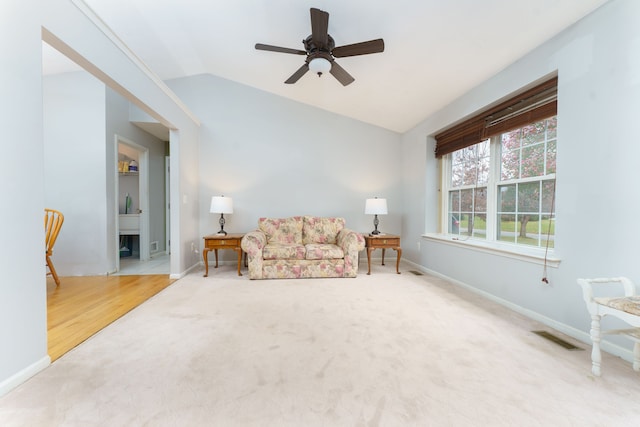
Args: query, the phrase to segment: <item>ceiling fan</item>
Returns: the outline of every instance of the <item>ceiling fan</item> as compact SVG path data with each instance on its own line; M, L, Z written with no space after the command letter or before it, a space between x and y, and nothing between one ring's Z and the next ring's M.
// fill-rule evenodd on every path
M305 50L295 49L257 43L254 49L301 55L306 55L305 63L291 76L285 81L286 85L296 83L307 71L311 70L320 76L328 71L345 87L355 80L347 71L335 62L334 58L338 58L384 52L384 39L377 39L364 42L336 47L334 40L328 33L328 27L329 13L315 8L310 8L312 34L302 41Z

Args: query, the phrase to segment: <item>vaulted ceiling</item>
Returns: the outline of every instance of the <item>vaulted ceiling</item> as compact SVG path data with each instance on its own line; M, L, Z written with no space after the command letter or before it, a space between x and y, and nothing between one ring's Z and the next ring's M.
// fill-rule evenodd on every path
M608 0L387 0L244 0L240 1L204 0L84 0L113 31L163 80L208 73L397 132L404 132L594 10ZM295 84L283 84L304 62L304 56L255 50L254 45L260 43L304 50L302 40L311 34L310 11L311 6L329 12L328 32L339 46L380 38L384 39L385 49L382 53L342 58L335 60L356 79L352 84L343 87L330 73L319 77L309 72ZM45 58L45 73L69 70L70 66L47 51Z

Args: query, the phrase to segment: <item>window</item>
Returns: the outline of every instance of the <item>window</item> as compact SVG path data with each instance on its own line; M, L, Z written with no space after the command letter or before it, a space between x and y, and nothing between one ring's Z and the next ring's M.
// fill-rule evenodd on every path
M557 117L555 116L513 131L501 134L497 141L500 145L500 178L497 189L498 200L497 205L497 240L536 246L547 246L547 239L551 239L548 246L552 248L555 231L554 213L556 153L556 137Z
M461 240L472 238L538 247L553 247L555 232L555 198L557 130L556 101L557 79L553 79L518 97L503 104L437 136L436 156L443 157L443 205L446 231Z
M490 167L489 140L480 143L457 151L451 154L451 172L449 182L448 202L449 210L449 233L486 238L487 191Z

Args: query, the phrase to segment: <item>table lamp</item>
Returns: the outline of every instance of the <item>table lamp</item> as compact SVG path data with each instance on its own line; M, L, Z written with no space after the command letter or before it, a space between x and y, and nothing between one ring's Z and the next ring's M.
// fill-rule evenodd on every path
M225 222L224 215L226 213L228 214L233 213L233 202L232 198L228 197L220 196L213 196L211 200L210 211L212 213L220 213L220 220L219 218L220 230L217 234L227 235L227 231L224 231L224 226Z
M365 210L365 214L374 214L374 230L369 234L376 235L380 234L380 231L378 231L378 223L379 225L378 215L384 215L388 213L387 208L387 203L386 199L379 199L376 197L374 198L366 199Z

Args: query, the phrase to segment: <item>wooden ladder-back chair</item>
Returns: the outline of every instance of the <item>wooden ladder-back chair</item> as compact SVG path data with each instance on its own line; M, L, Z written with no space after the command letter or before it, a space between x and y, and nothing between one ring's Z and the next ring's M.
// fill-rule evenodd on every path
M59 287L60 281L51 259L53 248L64 220L64 217L62 213L56 210L45 208L44 222L45 232L46 254L46 264L49 270L48 274L52 275L57 287L58 285Z

